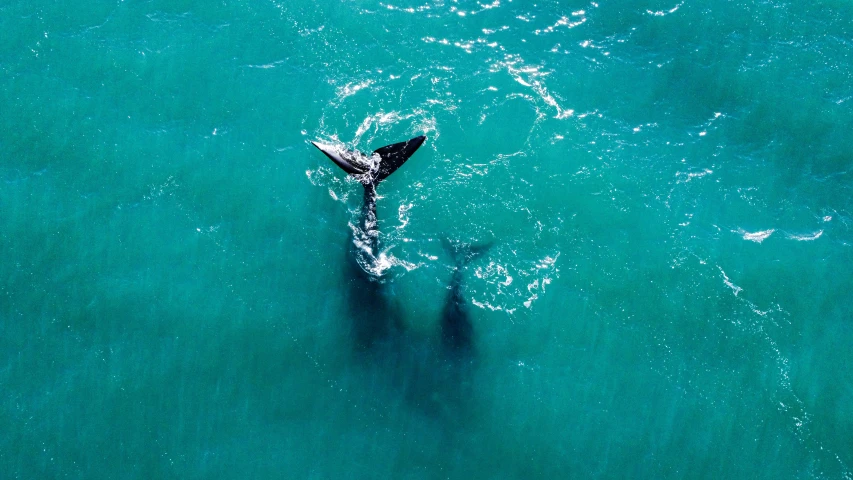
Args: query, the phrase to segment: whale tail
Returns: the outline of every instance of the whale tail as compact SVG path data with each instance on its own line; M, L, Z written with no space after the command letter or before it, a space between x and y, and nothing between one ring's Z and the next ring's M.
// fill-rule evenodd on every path
M468 304L463 295L463 268L469 263L485 255L492 246L492 242L475 245L459 242L453 242L445 238L442 242L445 248L452 256L455 268L448 288L449 292L443 310L441 325L441 334L442 342L449 353L457 355L469 354L473 351L474 343L474 331L468 310Z
M375 180L377 182L383 180L389 176L408 160L426 140L426 136L418 136L407 141L393 144L382 147L374 151L374 154L378 154L381 159L379 168Z
M486 254L492 246L493 242L478 244L472 244L455 241L443 238L442 243L445 249L453 258L456 269L460 269L472 261Z
M358 153L340 148L336 146L323 144L315 142L310 142L347 173L358 177L361 182L366 185L375 185L389 176L405 163L426 140L426 136L419 136L406 141L385 146L376 150L372 153L379 156L378 166L373 166L364 161Z

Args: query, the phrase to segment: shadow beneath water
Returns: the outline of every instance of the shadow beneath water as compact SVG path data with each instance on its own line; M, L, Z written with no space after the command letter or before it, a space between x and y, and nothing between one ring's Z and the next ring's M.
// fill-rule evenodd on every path
M399 394L406 404L427 415L440 417L453 421L466 417L476 365L475 332L470 318L469 305L463 296L463 270L468 261L477 257L468 246L453 245L449 248L456 262L439 324L440 332L435 336L407 329L404 319L406 312L393 293L393 279L375 275L362 268L351 251L347 256L348 304L355 357L364 365L371 382L383 381L395 395Z

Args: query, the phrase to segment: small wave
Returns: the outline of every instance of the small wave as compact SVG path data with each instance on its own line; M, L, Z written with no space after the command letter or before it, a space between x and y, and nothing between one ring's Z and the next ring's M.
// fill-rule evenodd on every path
M513 314L516 310L516 308L505 308L501 306L497 305L493 305L487 301L482 302L476 301L478 300L472 298L471 301L472 304L482 309L488 309L492 311L504 311L508 314Z
M823 230L819 230L819 231L809 234L800 235L788 234L787 237L789 239L799 241L813 241L819 238L823 235Z
M726 274L721 267L718 266L718 268L723 277L725 285L732 289L735 296L737 296L743 289L732 282Z
M678 178L677 183L685 183L689 182L695 178L700 178L713 173L713 170L706 168L702 171L698 172L677 172L676 177Z
M552 281L552 276L556 276L558 271L555 267L556 262L560 255L558 252L554 257L548 256L538 262L534 268L534 274L539 272L545 269L546 273L541 279L536 279L526 286L530 296L522 304L527 308L531 308L533 302L539 298L540 293L544 294L546 288Z
M402 230L408 225L410 221L408 211L415 205L412 203L407 203L409 204L400 205L398 209L398 219L401 224L395 228L398 230Z
M508 54L502 60L491 66L492 71L497 71L501 69L505 69L515 81L521 85L532 89L539 97L543 101L548 105L556 110L555 119L565 119L574 115L574 109L566 109L561 106L551 94L544 84L545 83L538 79L548 75L552 72L547 72L541 71L539 66L527 66L520 55Z
M380 5L388 10L395 11L399 11L407 13L412 13L428 11L432 8L430 5L424 5L416 7L400 7L392 4L380 3Z
M336 89L336 95L338 100L342 100L350 96L355 95L359 91L370 86L375 81L371 79L368 79L361 82L350 82L341 87Z
M550 33L554 32L558 28L564 26L568 29L574 28L583 24L587 21L585 10L579 10L571 13L572 18L567 16L563 16L554 24L543 29L538 29L534 31L534 34L538 35Z
M737 230L732 232L740 234L744 240L752 241L757 243L761 243L775 232L775 229L770 229L762 231L752 232L748 232L742 229Z
M397 111L379 111L364 118L355 133L352 143L356 145L361 143L363 137L367 134L367 141L371 140L373 135L383 130L388 126L411 120L412 122L411 132L427 135L432 134L433 139L438 138L437 123L435 117L430 115L428 111L420 108L417 108L409 112Z
M684 2L680 2L674 7L668 10L664 11L663 10L657 11L647 10L646 13L653 16L665 16L674 13L682 6L683 6Z
M265 64L251 64L245 65L245 68L260 69L271 69L276 67L285 63L285 60L280 60L272 62Z
M347 180L343 180L335 176L330 168L319 167L314 170L309 169L305 171L306 176L312 185L318 187L326 187L330 196L333 200L346 203L349 194L347 190L342 187Z

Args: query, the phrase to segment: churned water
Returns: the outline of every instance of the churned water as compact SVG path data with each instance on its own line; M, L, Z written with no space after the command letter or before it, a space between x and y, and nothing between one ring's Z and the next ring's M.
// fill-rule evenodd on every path
M277 0L64 2L4 0L0 10L0 478L330 478L852 478L853 468L853 8L848 1L627 0L623 1ZM365 351L354 346L352 319L361 305L347 294L347 242L361 206L361 187L307 142L318 140L368 151L419 135L429 138L408 163L378 188L386 287L408 333L394 350ZM493 245L462 271L476 350L467 367L448 367L435 345L454 262L442 246L442 239Z

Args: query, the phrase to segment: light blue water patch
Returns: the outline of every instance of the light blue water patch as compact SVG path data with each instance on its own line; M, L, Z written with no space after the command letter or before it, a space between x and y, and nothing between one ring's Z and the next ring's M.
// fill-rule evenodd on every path
M0 470L5 478L849 478L853 475L853 329L851 319L853 116L853 10L847 2L554 2L490 1L90 2L68 5L13 0L0 6L0 268ZM363 189L308 143L314 139L367 151L419 135L429 139L411 159L379 187L378 213L387 290L406 333L392 348L361 349L355 344L355 319L376 300L353 298L348 260L351 226L358 224ZM459 369L439 348L440 323L454 268L441 239L494 245L462 271L477 352Z

